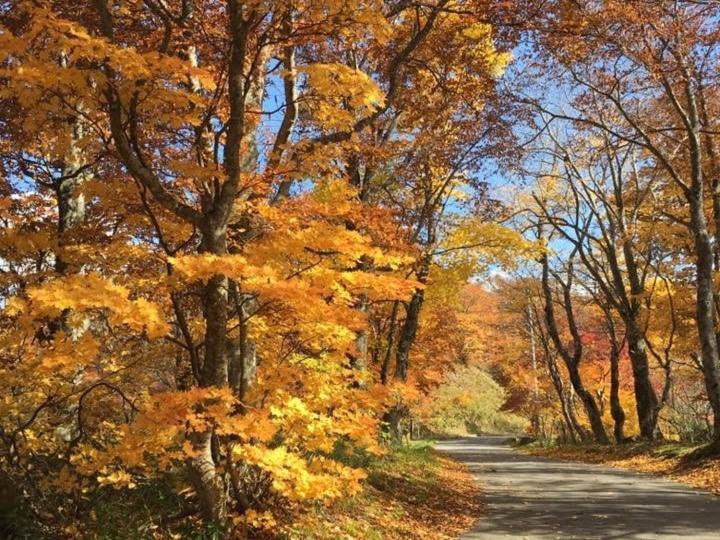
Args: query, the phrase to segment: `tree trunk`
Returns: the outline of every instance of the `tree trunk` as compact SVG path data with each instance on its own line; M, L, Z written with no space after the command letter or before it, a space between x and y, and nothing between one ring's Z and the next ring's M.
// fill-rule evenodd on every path
M620 352L615 337L611 335L610 370L611 381L610 390L610 398L611 414L614 422L613 431L615 440L618 444L624 442L624 432L625 414L620 401L619 392L620 385L619 376L619 368Z
M400 330L396 355L396 361L395 378L406 381L409 367L409 352L415 340L419 323L419 319L424 300L424 289L420 288L415 290L410 302L406 307L406 318ZM416 273L417 279L420 283L424 284L427 280L430 266L430 259L426 257L421 260ZM433 234L429 236L433 239Z
M587 439L587 435L572 415L572 410L568 403L564 385L556 364L554 356L550 354L546 354L546 361L552 382L558 396L561 408L563 419L572 442L576 442L577 436L582 440Z
M64 160L61 172L62 176L54 185L58 207L58 233L60 251L66 243L66 236L69 231L80 224L85 220L86 207L84 194L78 189L82 183L89 179L90 173L84 169L86 162L80 143L84 135L85 127L83 117L79 114L72 118L72 134L68 151ZM55 270L63 275L67 269L67 264L59 252L55 259ZM62 67L67 67L67 57L63 55L60 62ZM81 101L78 105L79 111L85 112Z
M391 441L396 444L401 443L403 435L402 430L402 419L407 415L407 410L405 406L398 403L391 408L385 415L384 419L388 426Z
M644 332L638 319L640 308L640 298L644 291L637 265L635 252L632 243L626 230L624 219L622 217L620 223L623 236L623 253L626 263L631 298L626 297L624 281L618 277L618 294L623 300L624 309L622 315L624 320L628 347L628 353L632 368L636 406L641 438L648 440L654 440L658 435L657 424L659 413L659 405L658 398L650 378L650 370Z
M254 382L257 368L257 361L256 344L248 337L248 320L256 309L255 299L250 295L241 293L237 283L230 281L230 292L238 323L238 336L236 340L228 340L228 381L230 386L241 401L244 401L248 391Z
M574 431L583 442L591 440L591 436L578 420L575 409L575 392L571 383L568 388L564 393L564 397L568 413L569 420Z
M718 344L715 326L715 316L713 270L713 253L712 242L707 227L702 201L702 186L694 189L693 195L690 199L690 210L696 257L696 278L697 282L696 313L698 333L701 347L701 362L705 385L708 397L713 413L713 427L714 439L713 446L720 447L720 378L718 374Z
M205 352L201 372L200 386L222 388L228 385L227 323L228 319L228 292L229 282L227 276L215 275L208 280L203 292L203 304L205 323ZM227 514L227 488L225 480L214 459L212 445L213 429L198 433L191 433L190 440L198 454L190 460L191 476L200 502L201 510L205 519L211 522L223 522ZM203 232L201 251L221 255L226 254L226 235L224 226L208 226Z
M530 345L531 366L533 373L532 415L531 416L531 427L533 435L537 435L540 430L539 399L539 391L537 371L537 358L536 349L535 328L532 311L529 304L526 309L526 319L528 330Z
M424 301L424 290L419 289L415 291L410 302L406 308L406 317L400 330L396 356L395 378L404 381L407 379L409 364L409 353L416 336L421 308Z
M58 218L59 246L61 250L67 243L67 235L70 230L84 221L85 217L85 199L83 194L79 192L78 188L80 184L84 179L81 174L77 177L71 178L65 178L59 181L56 186L56 195L58 203ZM61 254L56 254L55 263L55 269L58 273L62 274L66 273L68 265ZM63 174L69 174L64 171Z
M602 421L601 413L593 396L585 387L582 381L579 371L575 365L567 365L570 380L576 393L582 403L590 424L593 435L596 441L601 444L608 444L609 441Z
M641 438L648 440L656 439L657 431L658 407L658 398L650 380L650 371L648 357L642 330L638 326L635 317L629 317L626 321L626 331L628 346L628 353L631 363L633 373L634 391L636 402L636 406Z
M546 254L542 259L542 286L544 298L545 317L548 332L556 349L565 363L572 386L582 402L595 439L598 443L608 444L609 440L605 431L600 411L593 396L585 387L582 381L578 367L582 356L582 345L576 325L572 305L570 276L567 284L563 284L564 306L569 328L572 335L573 347L572 353L565 347L560 337L555 319L553 303L554 301L549 281L549 264ZM568 275L572 276L572 262L568 268Z
M357 354L349 354L350 364L353 369L359 371L366 371L368 363L369 339L367 328L362 328L356 332L355 345ZM363 316L363 321L368 321L368 316L370 304L367 295L360 295L356 303L355 307Z
M189 438L198 454L190 460L190 477L197 493L202 513L205 520L214 523L222 523L227 517L227 487L224 479L218 469L213 457L212 446L212 430L201 433L193 433Z
M388 332L388 339L384 357L382 362L380 376L382 385L386 385L388 381L389 370L396 330L397 316L399 308L400 302L396 300L393 304Z
M558 369L555 355L552 350L546 334L543 330L542 324L538 324L538 332L543 349L543 353L550 377L558 397L565 426L570 439L574 443L577 439L584 440L588 438L587 432L580 426L575 417L572 407L567 398L564 384L560 373ZM541 321L537 314L533 309L533 315L537 321Z
M409 365L409 353L416 336L419 320L419 316L424 298L424 291L421 289L415 291L410 302L406 307L406 317L400 329L399 337L396 355L396 362L394 378L403 382L407 380ZM390 431L391 436L394 442L398 442L402 440L401 421L406 412L405 406L401 404L394 405L386 416Z

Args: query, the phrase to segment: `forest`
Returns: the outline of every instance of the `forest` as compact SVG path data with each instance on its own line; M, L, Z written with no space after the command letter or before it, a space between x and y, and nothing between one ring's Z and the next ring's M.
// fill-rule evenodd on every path
M698 460L720 456L720 2L707 0L5 0L0 3L0 536L11 538L393 538L381 519L377 536L345 530L321 534L323 520L348 503L369 513L366 497L390 487L377 479L414 465L410 440L502 432L553 444L618 447L670 441L691 447Z

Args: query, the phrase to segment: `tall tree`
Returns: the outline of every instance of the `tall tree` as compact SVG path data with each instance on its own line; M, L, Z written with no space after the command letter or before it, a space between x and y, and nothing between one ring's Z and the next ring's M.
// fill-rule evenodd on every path
M3 262L11 270L3 274L2 393L14 399L2 402L2 463L30 497L37 519L58 531L92 506L92 497L111 485L121 490L171 474L181 483L190 478L193 496L206 522L253 528L257 512L286 508L268 501L330 500L358 490L361 473L333 459L333 450L348 445L379 451L377 434L388 391L374 387L374 371L358 368L368 341L368 319L376 306L410 305L423 286L412 244L416 221L400 216L394 196L418 170L433 190L433 228L440 220L437 208L448 200L448 185L484 191L444 165L467 166L482 154L469 156L482 133L476 129L509 56L495 46L491 23L502 11L483 1L458 2L238 2L192 1L116 3L100 0L84 5L17 1L2 11L2 131L16 138L1 147L3 163ZM27 186L48 166L67 183L61 210L46 203L47 185L35 192ZM48 227L48 218L69 226L85 198L84 234L72 238ZM41 328L66 311L68 330L45 335ZM61 253L64 266L78 271L48 274L49 253ZM58 481L42 495L37 487L46 476ZM78 339L66 339L81 322L88 328Z
M572 3L572 10L565 0L552 3L548 12L557 15L548 20L548 33L542 33L543 50L561 70L561 78L577 89L572 110L562 111L546 106L541 106L548 114L602 130L610 136L638 147L657 170L676 186L688 208L688 213L682 221L692 236L696 279L696 314L698 335L707 395L714 411L716 439L720 445L720 374L716 328L715 286L712 279L715 249L712 230L706 210L715 196L708 174L708 151L716 137L712 116L702 114L702 105L717 89L716 69L719 32L716 23L719 8L716 3L663 1L638 3L607 0L600 5L590 2Z
M544 302L544 312L547 331L554 346L563 360L568 372L570 380L583 405L595 439L598 443L605 444L609 442L602 420L601 412L595 399L583 382L579 368L583 355L583 346L574 312L572 295L573 279L573 256L571 256L567 265L565 281L554 273L554 277L561 290L561 300L556 299L551 286L551 271L547 255L541 258L542 272L542 286ZM556 301L563 308L567 324L571 337L571 345L568 349L562 340L555 315L555 307Z
M647 316L643 309L653 296L647 292L654 247L653 238L647 234L640 245L637 230L641 212L652 212L648 199L653 186L653 178L646 179L639 170L632 146L618 146L601 132L598 142L594 141L594 132L580 132L575 133L579 140L588 142L581 148L571 147L550 131L552 163L562 163L554 177L555 203L546 204L542 198L535 197L544 217L554 228L562 239L573 244L584 267L606 302L618 313L623 322L632 365L638 418L642 437L652 439L656 436L658 417L661 405L652 384L645 332Z

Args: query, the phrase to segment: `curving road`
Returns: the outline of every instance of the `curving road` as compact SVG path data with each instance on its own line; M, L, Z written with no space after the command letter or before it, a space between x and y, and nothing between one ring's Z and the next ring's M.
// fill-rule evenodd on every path
M488 436L447 441L437 444L437 449L468 466L481 485L484 495L485 511L473 529L461 538L490 540L511 538L524 539L675 539L720 540L720 497L694 490L678 483L638 473L628 472L601 466L547 460L518 453L505 444L506 438Z

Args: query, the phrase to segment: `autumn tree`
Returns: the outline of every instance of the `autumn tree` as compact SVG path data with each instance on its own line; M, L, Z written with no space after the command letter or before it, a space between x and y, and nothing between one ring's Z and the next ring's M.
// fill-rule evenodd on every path
M530 99L551 117L595 128L620 141L635 146L654 169L676 187L688 211L680 220L694 240L692 245L696 275L696 321L707 395L714 412L715 432L720 433L720 385L718 377L718 347L716 333L716 292L712 276L715 268L714 255L718 243L713 241L717 193L715 177L716 131L711 113L717 92L717 82L714 76L718 39L716 3L692 2L572 2L558 1L550 6L549 33L539 32L543 53L551 60L560 80L575 89L571 109L562 109Z
M642 437L650 439L655 437L658 416L661 406L651 381L651 369L644 330L646 317L645 309L652 299L652 291L648 292L648 281L653 279L651 269L656 257L655 242L651 232L640 239L636 233L641 213L654 211L648 196L652 187L653 178L642 174L632 147L616 146L605 136L581 149L569 147L564 141L550 132L551 167L557 172L547 171L552 177L554 200L547 202L535 197L544 217L561 238L574 246L591 282L602 298L599 305L609 305L622 319L632 365L638 416ZM582 141L593 141L593 133L577 132Z
M477 128L491 115L494 87L510 57L495 46L492 22L508 11L483 2L462 3L350 2L98 2L86 4L15 2L2 13L2 262L3 266L2 441L3 469L23 491L32 516L51 534L83 534L73 516L89 511L98 498L170 477L200 510L206 524L218 523L242 535L253 528L271 527L284 509L311 499L330 501L357 490L363 473L334 459L337 450L356 447L377 453L379 421L392 400L378 382L380 374L364 365L373 310L407 305L406 316L394 325L396 373L405 380L432 257L489 244L488 259L503 251L511 232L445 217L443 210L466 195L475 202L488 199L483 186L471 177L471 168L489 153L487 133Z

